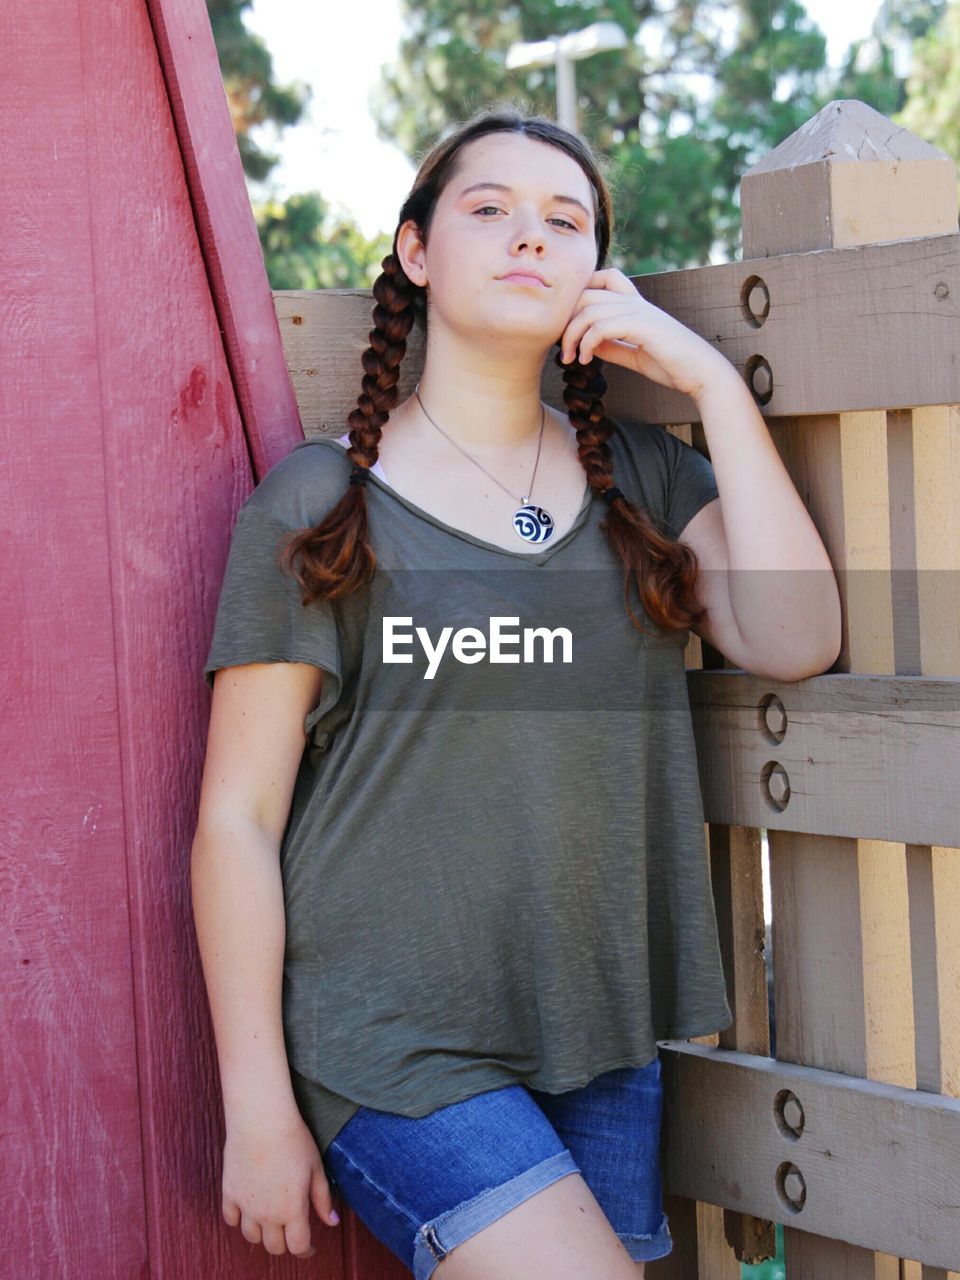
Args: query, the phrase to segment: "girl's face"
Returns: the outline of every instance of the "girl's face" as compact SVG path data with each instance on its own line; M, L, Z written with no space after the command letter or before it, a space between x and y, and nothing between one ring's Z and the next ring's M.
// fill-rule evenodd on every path
M425 249L413 222L404 223L397 240L398 253L409 279L428 288L428 333L440 324L474 342L509 341L511 350L522 348L543 354L561 337L580 295L596 271L594 199L591 184L577 162L558 148L517 133L490 133L472 141L459 152L457 169L438 198ZM525 270L538 273L544 280L508 277Z

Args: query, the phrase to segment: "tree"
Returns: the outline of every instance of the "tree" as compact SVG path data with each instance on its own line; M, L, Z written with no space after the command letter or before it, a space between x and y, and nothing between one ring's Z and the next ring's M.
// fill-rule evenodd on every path
M403 0L409 23L396 66L387 72L373 103L379 131L413 156L427 147L449 120L464 117L486 101L513 97L550 116L556 114L554 69L506 71L505 52L517 40L536 41L605 19L618 22L628 37L628 48L601 53L576 65L580 128L611 162L617 224L611 257L615 265L636 274L708 262L715 250L731 255L739 240L739 216L734 200L737 176L746 156L762 154L817 109L815 73L823 67L826 42L794 0L741 0L734 7L738 22L731 49L721 22L732 6L703 0L682 0L665 12L653 0L567 3L562 0L525 0L504 5L498 0L485 0L468 13L460 0ZM792 94L779 104L775 99L778 79L789 71L793 74ZM682 217L678 216L677 192L683 192Z
M554 69L506 71L506 51L515 40L536 41L605 20L617 21L628 37L627 49L604 52L576 64L579 128L609 161L617 221L611 263L633 275L735 258L740 244L740 218L735 196L742 173L837 95L825 67L826 39L796 0L679 0L668 10L653 0L512 0L479 0L468 7L460 0L402 0L408 25L394 65L385 72L371 103L380 134L416 160L449 126L487 103L511 98L550 116L556 115ZM872 104L891 87L892 69L875 70L859 96ZM921 28L939 6L919 0L899 0L898 10Z
M379 273L381 260L391 249L392 240L383 234L371 241L365 239L354 223L341 216L333 217L326 202L317 191L290 196L285 202L270 200L258 207L258 225L272 289L304 289L369 287Z
M263 181L279 160L279 156L263 151L251 136L252 129L269 122L281 128L299 122L312 94L310 88L300 82L282 87L274 83L272 58L261 38L248 30L243 21L243 11L251 7L252 0L206 0L224 83L245 175L256 181Z
M915 42L913 48L914 64L906 85L906 102L895 122L938 146L960 164L960 1L952 0L943 13L938 24Z
M896 121L896 115L904 106L907 96L907 79L896 74L895 46L902 43L911 44L934 28L944 12L944 0L887 0L878 12L869 35L852 43L848 50L834 89L834 96L838 98L855 98L865 102Z
M332 217L329 206L319 191L296 194L284 200L250 197L268 276L272 289L344 287L368 287L377 276L381 259L391 249L382 236L370 242L346 216ZM283 86L274 83L272 58L263 40L245 27L243 16L253 0L206 0L244 173L250 183L264 183L280 157L261 148L254 136L255 129L269 122L281 130L300 121L312 95L310 88L299 82Z

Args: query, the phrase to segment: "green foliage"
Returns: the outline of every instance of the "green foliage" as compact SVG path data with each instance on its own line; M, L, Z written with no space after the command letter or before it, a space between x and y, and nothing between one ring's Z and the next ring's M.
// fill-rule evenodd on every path
M743 172L835 97L858 97L886 113L903 98L888 57L864 73L849 66L844 84L830 83L824 36L797 0L680 0L669 8L650 0L483 0L468 6L461 0L402 0L406 27L396 62L385 70L370 103L381 137L398 145L414 162L455 123L488 103L511 99L554 118L557 104L554 68L506 70L506 53L513 42L541 40L604 20L618 21L628 38L627 48L598 54L575 64L580 129L611 164L616 217L610 263L631 274L680 268L738 256L741 221L736 196ZM889 6L891 27L925 31L943 5L930 0L894 0Z
M261 149L250 136L252 128L270 122L281 128L299 122L312 94L309 87L300 83L280 87L274 83L272 58L261 38L248 31L243 22L243 11L251 7L252 0L206 0L244 171L249 178L262 182L279 160L278 156Z
M335 218L318 192L291 195L285 202L269 201L254 207L272 289L370 288L378 276L382 259L391 250L392 238L382 235L371 241L366 240L354 224L341 216Z
M825 67L825 38L798 0L677 0L668 8L656 0L458 0L401 0L406 29L394 63L385 68L370 101L381 138L397 145L416 163L437 139L482 106L507 99L555 118L556 89L554 68L506 70L506 53L514 41L537 41L605 20L618 22L629 45L576 62L579 127L605 161L616 208L610 263L632 275L734 259L740 251L739 183L743 172L834 98L858 98L960 159L960 0L887 0L886 29L854 43L837 75ZM333 216L320 191L253 204L272 288L367 287L375 278L391 237L368 241L346 215ZM245 172L252 181L263 181L279 159L255 144L250 132L267 121L281 128L300 119L310 95L307 87L275 85L270 51L242 22L252 0L207 0ZM907 36L914 41L914 68L908 82L896 77L892 41Z
M383 236L369 242L346 216L333 217L320 191L296 194L283 201L272 199L252 203L271 289L311 289L335 287L370 287L379 273L379 264L393 243ZM281 87L273 81L273 60L262 39L245 28L243 12L251 7L252 0L206 0L245 176L252 182L265 182L280 157L261 148L252 136L252 130L268 122L280 129L299 122L311 97L310 87L297 83Z
M895 122L936 145L960 164L960 0L952 0L943 13L938 25L916 40L913 48L914 64L906 86L906 102Z
M836 82L834 96L838 98L854 98L865 102L892 119L903 106L907 96L907 85L905 80L894 75L893 50L895 44L902 41L914 41L934 26L944 12L944 0L888 0L885 31L881 29L881 14L875 21L873 31L864 38L853 42L848 50Z

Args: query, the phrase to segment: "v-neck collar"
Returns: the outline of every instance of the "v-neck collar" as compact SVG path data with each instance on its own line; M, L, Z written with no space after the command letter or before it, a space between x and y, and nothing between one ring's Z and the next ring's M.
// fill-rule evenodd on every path
M595 494L588 481L578 513L571 527L556 541L552 541L540 552L514 552L447 523L419 506L401 494L372 471L368 471L368 483L372 483L424 521L482 549L511 559L540 565L545 563L573 539L586 522ZM321 436L302 441L295 448L308 444L322 444L333 448L346 457L348 448L334 438Z

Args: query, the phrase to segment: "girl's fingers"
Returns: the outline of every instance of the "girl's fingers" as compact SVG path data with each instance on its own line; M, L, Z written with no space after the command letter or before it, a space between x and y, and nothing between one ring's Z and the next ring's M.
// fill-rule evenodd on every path
M637 294L636 288L632 283L622 272L615 268L607 268L595 273L592 279L594 283L590 288L601 289L629 294Z
M262 1234L259 1222L254 1218L248 1214L241 1215L240 1227L241 1233L248 1242L252 1244L258 1244L262 1243Z
M615 316L604 320L598 320L591 324L580 342L580 363L589 363L597 346L609 339L616 339L627 347L637 348L640 344L621 337L622 327Z
M588 287L581 292L571 314L571 318L581 313L587 308L598 305L611 305L622 306L621 298L631 297L634 302L640 297L632 287L630 295L625 295L621 290L600 289Z
M607 325L603 332L609 332L610 324L615 329L622 329L629 326L633 323L620 304L594 305L577 314L569 323L561 338L561 358L566 362L572 358L587 332L602 324ZM624 341L632 341L628 337Z
M315 1170L311 1183L311 1199L319 1219L328 1226L336 1226L339 1222L339 1215L335 1207L331 1190L325 1174L322 1170Z
M294 1256L304 1258L312 1256L317 1251L311 1239L308 1204L304 1202L304 1212L296 1219L285 1224L283 1231L286 1249Z
M269 1253L275 1255L282 1255L286 1250L285 1232L282 1224L268 1223L262 1227L262 1243L265 1250Z

